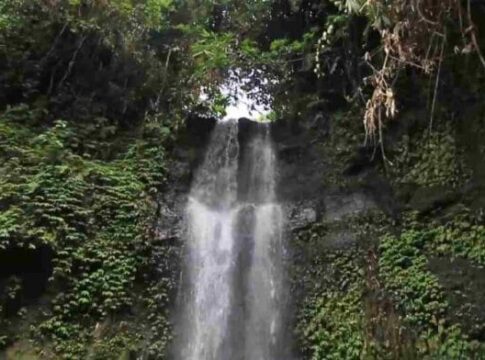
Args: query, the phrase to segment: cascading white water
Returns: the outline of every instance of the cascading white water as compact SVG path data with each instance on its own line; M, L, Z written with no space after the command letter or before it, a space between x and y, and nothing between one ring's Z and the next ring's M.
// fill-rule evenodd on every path
M232 299L232 278L235 248L233 233L234 223L236 219L237 177L239 146L237 136L237 122L220 122L216 128L213 135L203 163L196 175L190 194L186 211L188 232L187 247L188 292L184 312L185 323L183 327L185 342L180 350L180 358L190 360L219 359L227 332Z
M283 301L282 254L283 247L282 238L283 215L281 206L276 202L275 191L275 155L271 142L268 128L264 127L249 144L249 155L246 159L249 170L248 199L254 206L253 246L248 270L247 293L247 317L245 327L245 359L252 360L282 359L284 354L281 342Z
M276 201L275 188L276 161L268 127L260 124L240 152L238 134L238 121L219 121L214 131L203 162L195 176L186 210L187 232L186 278L183 290L181 313L178 330L180 336L175 352L175 358L185 360L279 360L288 359L283 338L283 313L284 295L282 257L283 248L282 237L283 215L281 207Z

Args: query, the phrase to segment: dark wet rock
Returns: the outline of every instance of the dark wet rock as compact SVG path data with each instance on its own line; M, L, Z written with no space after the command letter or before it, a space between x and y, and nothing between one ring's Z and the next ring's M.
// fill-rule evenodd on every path
M403 204L397 197L393 188L387 179L375 171L370 171L361 178L363 183L362 188L363 192L373 200L378 208L393 218L397 218L402 210Z
M347 194L343 193L334 193L326 196L324 202L325 210L323 218L326 221L340 221L347 217L354 216L363 215L368 212L377 208L375 201L368 195L362 192L352 192Z
M395 194L396 200L400 202L402 204L408 204L415 193L417 188L419 186L413 183L403 183L396 187L395 190Z
M215 118L211 118L192 116L187 119L186 127L178 134L176 142L177 146L173 150L171 163L168 172L173 180L169 180L170 185L178 185L179 181L183 181L183 186L190 186L192 170L197 168L203 160L206 146L210 139L213 130L217 121Z
M320 214L319 204L314 201L304 201L289 205L287 212L289 229L292 231L297 231L308 227L314 224L319 220Z
M156 227L156 241L176 241L181 239L183 235L183 208L181 208L182 203L186 203L182 199L178 199L179 203L174 205L175 206L170 206L162 200L160 204L159 213L159 219L158 223Z
M375 210L380 210L395 217L399 212L400 207L394 197L392 188L387 179L383 178L374 168L375 162L370 160L372 156L368 147L357 147L353 156L342 160L346 165L340 175L343 183L330 186L326 181L329 173L335 173L335 168L339 168L341 164L336 164L334 159L326 155L327 137L332 133L332 124L324 109L328 105L324 102L314 102L307 106L309 115L297 123L290 121L282 121L272 125L273 136L278 152L279 177L278 182L278 195L280 200L287 204L288 227L291 232L298 232L320 222L331 223L337 227L330 230L319 242L318 246L328 250L344 249L354 246L359 239L355 233L347 229L349 218L363 216Z
M240 148L244 148L244 145L258 133L260 132L262 128L267 125L246 118L242 118L238 120L238 136Z
M360 174L365 171L374 166L376 162L379 158L375 156L372 156L372 154L375 150L368 146L361 146L356 149L355 154L351 158L347 160L343 174L345 176L355 176Z
M171 187L175 187L175 190L181 192L186 191L190 186L193 170L196 162L191 155L186 152L182 154L177 154L179 161L174 161L170 164L168 173L170 174L169 182ZM193 160L191 165L191 159ZM186 159L186 161L183 160Z
M206 146L217 121L215 118L200 117L195 115L187 118L186 127L179 134L177 141L177 146L172 153L172 157L167 167L167 172L168 178L165 186L160 193L161 194L158 200L158 219L155 229L155 241L160 242L168 241L175 242L181 241L183 236L183 224L184 210L194 172L202 161L204 156Z
M458 194L452 189L448 187L440 186L436 186L432 187L422 187L417 189L412 197L409 202L409 206L413 209L418 211L422 213L425 213L438 208L443 208L451 204L457 200Z
M199 148L204 146L208 141L217 121L215 118L203 117L193 115L189 117L186 122L186 126L184 130L180 136L178 140L178 144L188 146Z
M332 231L324 237L324 247L330 250L343 250L352 247L357 243L358 239L357 235L353 232L345 229L341 229Z
M157 223L155 227L155 242L177 242L181 240L183 236L183 222L184 210L187 198L189 192L192 175L193 170L189 163L180 160L178 161L172 161L169 166L167 184L158 199L157 213Z
M40 297L44 294L48 284L48 280L53 271L53 257L54 253L50 247L46 245L42 245L34 249L28 249L20 247L12 247L0 252L0 296L5 293L6 288L10 285L17 283L19 285L20 291L13 296L7 297L3 304L4 315L9 316L14 315L22 306L34 303L39 303Z
M462 329L474 340L485 341L485 304L483 300L485 299L485 268L482 266L478 266L467 260L462 258L458 258L454 259L441 257L434 257L430 259L428 264L430 271L437 275L441 286L443 287L448 300L452 309L450 315L453 320L462 325Z
M275 125L272 129L278 157L278 197L283 201L290 201L295 202L309 200L313 200L320 197L324 190L324 183L325 165L322 159L320 150L318 147L319 135L288 122L280 125Z

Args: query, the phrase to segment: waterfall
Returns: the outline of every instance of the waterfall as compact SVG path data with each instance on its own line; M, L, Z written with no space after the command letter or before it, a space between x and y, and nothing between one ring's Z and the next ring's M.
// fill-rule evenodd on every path
M249 144L245 163L248 171L243 174L248 177L247 198L254 210L253 235L253 242L248 271L247 290L247 315L245 323L245 354L244 359L250 360L282 359L282 355L279 351L283 345L279 341L282 329L282 276L283 270L281 265L283 245L282 240L282 232L283 218L281 206L275 202L275 155L270 139L268 128L264 127Z
M286 342L284 338L284 307L285 301L282 259L284 246L282 233L283 221L282 207L277 203L275 190L276 176L276 159L270 136L269 127L259 123L250 139L241 145L238 135L238 122L234 120L218 121L213 133L203 162L195 174L186 209L187 238L184 279L177 330L178 337L174 358L182 360L278 360L288 359Z

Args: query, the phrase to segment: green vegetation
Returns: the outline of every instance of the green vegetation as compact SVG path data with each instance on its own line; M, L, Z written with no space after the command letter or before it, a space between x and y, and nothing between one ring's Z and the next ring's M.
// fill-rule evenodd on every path
M0 346L19 357L81 359L115 359L129 357L135 352L151 358L164 358L172 335L168 320L177 278L178 249L172 244L158 242L156 228L161 196L166 189L170 157L187 115L208 116L222 114L228 99L221 95L219 87L231 69L237 69L242 77L267 66L268 77L275 77L273 69L283 72L287 61L279 56L284 52L299 51L296 41L290 49L272 48L259 39L273 10L271 2L180 2L167 0L133 1L42 1L2 0L0 4L0 151L0 257L13 256L41 262L38 288L31 294L29 278L17 265L7 264L0 285ZM202 102L201 89L210 96ZM254 75L249 86L261 80Z
M483 235L478 233L480 227L469 224L462 225L463 220L455 219L440 227L426 226L410 217L402 233L398 236L389 234L390 223L376 217L350 220L357 223L364 221L368 230L361 232L362 240L381 232L376 255L372 249L374 245L362 243L359 248L371 247L365 256L360 249L351 248L344 250L326 251L327 255L321 255L319 249L310 252L311 272L301 276L309 283L305 286L307 297L301 305L301 311L297 324L297 332L302 348L310 359L390 359L394 358L419 359L457 359L461 358L480 359L485 350L482 343L470 339L462 329L462 324L450 319L453 311L449 304L446 293L436 275L429 270L428 262L431 257L442 256L461 256L477 261L473 251L483 250L483 245L477 243L483 241ZM303 248L325 242L326 234L332 234L332 227L318 225L300 235Z
M306 300L299 321L297 331L303 345L303 349L310 359L359 359L362 353L365 341L363 332L361 330L363 326L363 309L361 301L364 287L363 269L358 266L352 258L355 254L337 253L328 256L325 260L326 266L325 271L335 274L333 278L336 282L326 282L324 288L316 291Z
M75 154L79 139L70 125L63 121L56 121L52 127L42 128L46 112L30 110L25 104L8 110L3 114L0 139L3 159L1 170L2 176L2 204L7 204L1 215L1 248L5 250L21 248L29 252L41 247L47 247L54 253L52 275L49 281L58 294L52 299L52 308L33 335L53 340L55 351L68 357L81 356L84 344L91 339L88 329L96 325L96 319L107 318L132 305L137 299L134 287L136 276L147 267L149 240L146 235L155 214L152 203L146 200L164 181L164 150L158 143L161 138L152 139L144 137L131 143L116 159L105 161ZM21 285L17 285L16 293L9 295L12 301L19 295ZM3 331L8 331L8 327L3 327Z
M170 88L178 76L174 69L181 60L170 56L171 44L152 46L149 42L154 32L166 29L173 6L168 1L87 3L77 1L43 2L3 1L0 6L3 10L0 55L5 76L1 83L0 147L1 179L0 247L6 256L11 253L42 257L44 283L43 305L31 306L23 274L6 278L8 291L1 298L1 339L3 347L34 339L30 352L36 358L97 359L118 358L138 349L145 341L144 353L157 358L162 357L170 338L167 309L175 284L170 276L154 276L161 264L153 264L153 234L157 211L156 199L166 180L167 149L180 122L180 110L174 110L169 119L166 114L169 109L181 106L161 100L164 96L177 96ZM130 309L137 309L140 320L130 320ZM162 245L162 256L170 257L170 245Z
M448 186L456 188L468 181L470 176L469 171L464 160L463 150L458 147L456 136L453 132L451 123L447 122L430 133L424 132L420 138L405 136L397 146L398 150L396 151L397 155L393 160L396 163L390 169L394 178L401 183L414 183L421 186Z
M318 223L292 237L291 245L303 253L303 261L295 260L296 352L309 359L483 359L483 340L470 333L468 325L453 318L449 289L430 264L433 259L464 260L477 267L485 265L483 134L483 27L484 11L478 1L420 1L412 8L408 1L358 0L219 1L133 0L0 0L0 260L5 260L0 279L0 356L16 359L127 359L137 355L150 359L165 359L172 335L170 317L178 275L179 245L159 240L156 227L164 195L171 189L171 160L182 141L186 118L222 116L229 100L219 89L229 76L244 78L248 89L260 89L253 96L273 106L268 121L284 120L293 128L309 132L308 145L316 149L325 168L321 181L326 187L350 192L363 188L382 196L380 184L386 183L398 198L386 215L360 215L332 223ZM331 236L341 236L347 230L358 239L348 248L328 248ZM27 264L38 262L40 275L29 283ZM21 259L21 264L9 264L9 258Z
M397 306L398 311L404 315L403 324L417 331L415 349L417 358L470 358L475 354L479 354L476 344L468 343L459 326L447 324L444 315L449 308L436 277L427 270L427 259L423 252L426 239L425 235L418 232L409 231L404 233L398 238L387 236L383 238L380 246L381 256L379 260L380 276L386 289Z

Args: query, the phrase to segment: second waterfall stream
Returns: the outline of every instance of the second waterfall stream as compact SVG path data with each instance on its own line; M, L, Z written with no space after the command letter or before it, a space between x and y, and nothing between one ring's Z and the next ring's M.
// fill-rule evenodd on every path
M217 123L206 151L205 157L194 177L186 209L187 240L183 283L175 358L182 360L282 360L289 359L285 334L285 304L287 298L283 265L284 246L283 239L283 210L276 197L276 158L270 134L270 128L266 124L254 123L254 127L244 142L240 141L238 120L224 120Z

